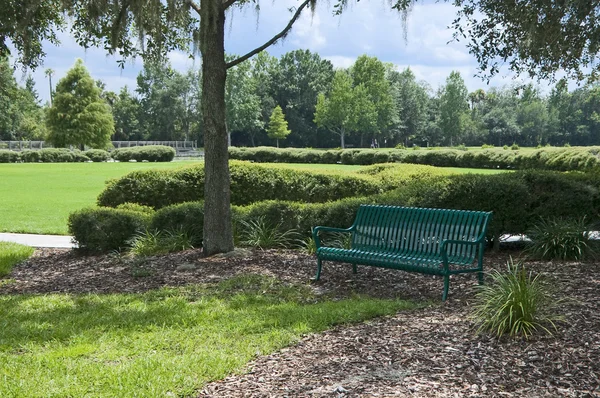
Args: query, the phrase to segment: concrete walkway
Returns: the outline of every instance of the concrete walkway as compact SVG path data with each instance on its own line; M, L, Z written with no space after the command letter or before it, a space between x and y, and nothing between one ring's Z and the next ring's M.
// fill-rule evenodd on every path
M8 233L0 233L0 241L4 241L13 242L29 246L40 248L72 248L77 247L76 244L72 243L72 236L50 235L24 234Z

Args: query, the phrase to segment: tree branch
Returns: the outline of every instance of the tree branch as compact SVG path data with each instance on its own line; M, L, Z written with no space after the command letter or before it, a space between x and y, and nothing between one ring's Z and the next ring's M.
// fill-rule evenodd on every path
M267 42L261 46L256 48L244 55L226 64L226 69L233 67L246 60L267 48L276 42L288 33L300 15L304 8L314 0L305 0L298 8L291 19L286 27L279 33Z
M227 9L239 0L223 0L223 6L225 10Z
M190 7L196 11L199 16L201 11L201 10L200 6L196 3L194 1L190 0L189 3L190 3Z

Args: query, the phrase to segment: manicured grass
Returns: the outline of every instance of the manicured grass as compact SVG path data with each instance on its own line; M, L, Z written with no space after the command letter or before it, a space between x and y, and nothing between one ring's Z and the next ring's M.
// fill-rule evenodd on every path
M0 241L0 278L8 275L11 271L14 265L29 258L33 254L34 250L32 247L10 242L6 242Z
M54 234L67 235L67 218L70 213L85 207L95 205L97 196L102 190L106 180L122 176L134 170L156 168L175 168L196 162L144 163L78 163L0 164L0 203L0 232Z
M357 322L417 306L410 302L357 297L341 300L316 299L307 286L285 286L273 279L248 275L221 282L218 287L209 288L205 286L165 289L140 294L80 295L0 295L0 397L192 397L207 382L241 370L247 362L258 355L269 353L297 341L304 334L321 331L338 324Z

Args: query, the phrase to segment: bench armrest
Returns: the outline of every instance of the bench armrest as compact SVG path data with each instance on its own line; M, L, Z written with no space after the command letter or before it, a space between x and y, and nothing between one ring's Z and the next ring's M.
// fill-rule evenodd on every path
M355 227L353 225L349 228L343 229L345 228L338 228L322 226L318 226L314 228L313 229L312 234L317 249L322 246L318 234L320 231L331 232L350 233L354 231Z

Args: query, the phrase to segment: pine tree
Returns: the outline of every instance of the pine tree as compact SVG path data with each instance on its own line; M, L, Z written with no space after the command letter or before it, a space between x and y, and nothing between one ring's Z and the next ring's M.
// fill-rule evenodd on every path
M285 139L291 132L288 128L288 124L285 118L281 107L279 105L274 108L270 118L269 124L266 130L269 138L275 138L277 141L277 147L279 147L279 139Z
M106 148L110 143L110 139L115 130L113 116L109 106L100 96L101 92L85 67L82 60L78 59L73 67L64 78L60 80L56 88L52 105L49 109L47 114L48 140L56 147L66 147L70 145L81 147L86 145L95 148Z

